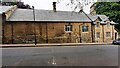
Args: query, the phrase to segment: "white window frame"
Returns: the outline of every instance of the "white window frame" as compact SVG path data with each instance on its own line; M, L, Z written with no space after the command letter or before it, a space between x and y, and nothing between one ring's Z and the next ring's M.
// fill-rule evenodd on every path
M82 32L88 32L89 30L89 26L83 26L82 27ZM84 28L86 27L86 31Z
M72 27L74 26L70 25L65 25L65 32L72 32L73 28Z

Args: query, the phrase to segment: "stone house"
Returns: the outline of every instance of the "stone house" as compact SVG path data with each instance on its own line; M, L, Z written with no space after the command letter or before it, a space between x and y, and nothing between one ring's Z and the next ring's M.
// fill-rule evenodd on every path
M6 18L6 20L4 24L4 40L3 38L4 43L34 43L36 38L37 43L73 43L88 42L92 42L91 33L91 21L83 12L77 13L78 12L73 12L73 13L69 11L62 11L44 10L34 10L35 12L35 16L32 9L15 9L15 10L12 15L11 15L9 19ZM5 14L5 16L10 14L8 13L9 14Z
M93 37L94 37L93 41L96 42L112 42L110 41L114 40L118 38L118 33L115 29L115 25L118 24L112 21L110 21L108 17L104 15L93 15L91 16L89 15L91 18L93 22L92 28L93 30Z
M5 38L3 37L2 36L4 32L5 31L1 29L3 29L3 27L5 20L7 20L12 14L15 8L18 8L15 6L0 6L0 10L1 8L0 13L0 43L2 43L2 38ZM6 18L4 18L5 15Z
M85 14L84 11L79 12L63 11L56 11L55 7L53 10L42 10L34 9L36 10L28 9L19 9L15 7L17 6L13 6L12 9L11 7L7 13L3 12L2 15L3 19L2 24L3 28L2 37L3 35L2 42L5 43L35 43L33 42L42 43L84 43L101 42L107 42L112 40L115 39L115 32L116 32L114 28L115 23L110 21L109 21L110 29L107 28L107 24L109 24L105 22L109 20L107 19L105 20L103 24L103 20L100 15L96 15L96 16ZM110 38L105 37L107 36L110 36ZM99 28L97 27L99 22ZM98 38L100 39L97 39Z
M104 15L97 15L96 12L95 8L96 4L95 2L90 8L90 15L89 15L91 18L93 22L93 26L92 24L93 28L94 40L94 42L109 42L118 38L118 33L115 29L115 25L116 25L118 24L112 21L110 21L108 17Z

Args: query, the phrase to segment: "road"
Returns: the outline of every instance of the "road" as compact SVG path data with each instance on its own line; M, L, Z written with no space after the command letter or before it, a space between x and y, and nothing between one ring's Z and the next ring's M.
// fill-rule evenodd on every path
M2 51L2 65L5 66L118 66L118 46L116 45L98 45L94 46L88 45L90 46L63 46L57 47L59 46L43 47L28 47L12 48L3 48Z

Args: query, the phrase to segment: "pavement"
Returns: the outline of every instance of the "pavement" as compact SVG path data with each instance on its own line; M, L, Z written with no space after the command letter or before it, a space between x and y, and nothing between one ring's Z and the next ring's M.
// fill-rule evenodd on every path
M2 48L9 47L40 47L53 46L77 46L90 45L111 45L113 43L110 42L108 43L55 43L41 44L35 44L37 45L33 44L2 44L0 45Z

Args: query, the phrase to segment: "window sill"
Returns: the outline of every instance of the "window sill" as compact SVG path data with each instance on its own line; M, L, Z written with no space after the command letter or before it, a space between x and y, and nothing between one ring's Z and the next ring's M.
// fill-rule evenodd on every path
M81 32L84 33L90 33L88 32Z
M64 31L67 33L71 33L73 31Z

